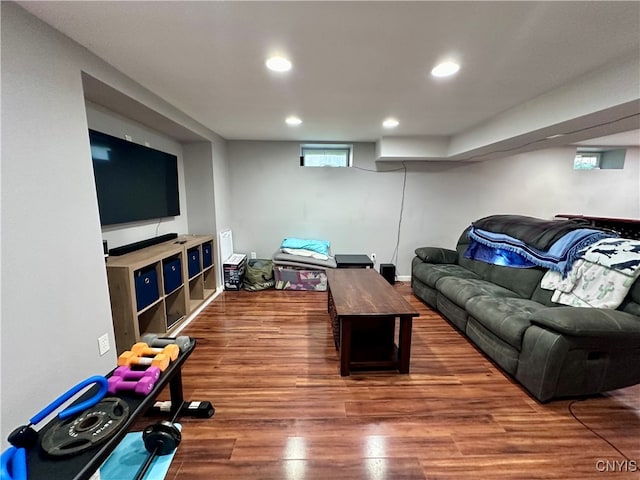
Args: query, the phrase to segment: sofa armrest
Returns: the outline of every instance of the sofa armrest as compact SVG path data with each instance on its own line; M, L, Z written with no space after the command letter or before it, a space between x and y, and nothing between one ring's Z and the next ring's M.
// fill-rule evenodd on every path
M415 250L415 253L423 262L439 264L457 264L458 256L458 252L454 250L436 247L420 247Z
M531 314L530 321L534 324L567 335L581 337L640 337L640 317L616 310L595 308L573 307L552 307L541 309Z

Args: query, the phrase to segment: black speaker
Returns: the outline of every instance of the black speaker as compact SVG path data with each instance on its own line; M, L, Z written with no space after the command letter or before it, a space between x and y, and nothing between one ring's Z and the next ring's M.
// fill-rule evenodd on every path
M170 240L174 239L178 237L178 233L170 233L125 245L119 247L113 248L108 251L109 255L114 256L118 256L122 255L164 242Z
M395 265L393 264L380 264L379 269L380 267L380 273L392 286L395 282Z

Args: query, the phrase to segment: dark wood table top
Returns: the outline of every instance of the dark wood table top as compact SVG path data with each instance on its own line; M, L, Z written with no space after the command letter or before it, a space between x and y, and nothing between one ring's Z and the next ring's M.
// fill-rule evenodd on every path
M394 289L375 269L327 269L326 273L337 316L344 316L419 316L418 312L400 295Z

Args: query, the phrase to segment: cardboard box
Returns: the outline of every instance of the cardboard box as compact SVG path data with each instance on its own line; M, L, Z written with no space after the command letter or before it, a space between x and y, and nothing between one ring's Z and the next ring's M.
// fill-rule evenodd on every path
M225 290L229 290L236 291L242 288L243 281L246 268L246 255L242 254L232 254L228 259L223 262L224 282Z

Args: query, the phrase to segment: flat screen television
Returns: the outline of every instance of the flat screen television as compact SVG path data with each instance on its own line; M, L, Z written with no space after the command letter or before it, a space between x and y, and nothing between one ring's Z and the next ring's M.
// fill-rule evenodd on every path
M89 130L89 135L101 225L111 225L180 215L177 162L176 156L93 130Z

